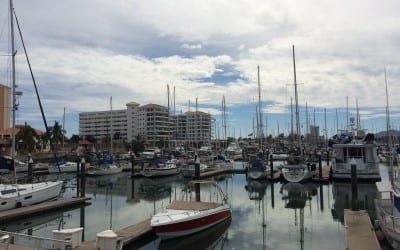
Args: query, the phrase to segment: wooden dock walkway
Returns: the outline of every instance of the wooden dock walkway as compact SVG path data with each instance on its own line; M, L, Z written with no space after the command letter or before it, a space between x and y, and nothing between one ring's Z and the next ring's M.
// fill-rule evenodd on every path
M375 234L375 231L373 227L367 212L365 211L353 211L345 208L344 213L344 222L346 237L346 249L351 250L377 250L381 248Z
M136 240L138 240L144 237L154 235L154 231L152 229L150 225L150 219L146 220L138 223L137 224L126 227L116 232L115 232L118 236L119 239L122 240L124 246L129 244ZM94 241L89 241L82 243L82 245L75 249L78 250L91 250L95 249L96 244L96 240L92 240Z
M0 221L3 222L12 220L27 216L41 214L49 211L58 209L63 208L70 207L82 204L85 204L87 200L90 200L90 198L85 197L81 198L70 198L53 201L50 201L34 205L18 208L13 209L0 212Z
M200 174L200 178L206 178L222 174L229 173L245 173L246 169L245 168L241 169L227 168L220 168L222 169L218 169L204 172Z
M331 167L327 165L323 165L322 168L322 176L320 179L319 175L318 171L314 177L311 179L316 182L323 183L328 183L330 180L330 175ZM316 169L318 170L318 168Z

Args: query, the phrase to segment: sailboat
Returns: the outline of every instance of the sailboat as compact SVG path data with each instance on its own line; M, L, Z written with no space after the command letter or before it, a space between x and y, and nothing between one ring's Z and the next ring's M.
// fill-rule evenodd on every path
M386 239L393 248L394 249L400 249L400 182L400 178L399 171L394 171L393 166L393 158L395 153L391 149L389 157L389 172L390 184L386 185L382 182L378 182L376 183L378 190L380 193L380 198L376 199L375 200L376 213L380 229L382 230L386 238ZM386 76L386 70L385 73L386 95L387 102L386 113L386 119L388 132L389 134L389 113L388 94ZM393 148L390 144L388 148Z
M267 177L267 165L265 161L265 157L262 143L263 133L262 125L261 96L260 81L259 66L257 67L258 81L258 86L259 102L256 114L257 116L257 133L259 138L258 153L257 155L249 155L250 160L250 164L247 170L247 178L254 179L252 180L261 179L266 179Z
M15 184L0 184L0 211L2 211L43 202L49 200L58 198L64 181L45 182L26 184L18 184L16 176L15 159L16 154L15 149L15 119L17 107L16 98L15 68L15 57L16 53L14 43L14 28L13 24L14 12L12 0L9 1L10 13L10 21L12 66L12 138L12 144L11 153L13 168L15 176ZM26 57L29 65L28 57Z
M307 164L306 164L304 156L301 150L300 123L298 107L298 98L297 87L296 72L295 59L295 55L294 44L293 46L293 55L294 77L295 98L296 116L296 133L298 140L297 150L289 156L287 161L281 167L282 174L286 181L291 182L304 182L312 178L312 174L311 167Z
M96 166L90 170L89 170L85 173L90 176L98 176L115 174L123 172L122 171L122 167L115 164L113 160L112 153L113 155L113 144L112 139L113 135L112 118L112 95L110 98L110 145L111 149L109 154L105 154L101 155L101 159L98 161Z

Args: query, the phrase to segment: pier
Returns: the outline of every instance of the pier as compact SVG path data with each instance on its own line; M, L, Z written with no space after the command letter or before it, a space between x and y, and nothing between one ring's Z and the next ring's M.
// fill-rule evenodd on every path
M367 212L365 211L353 211L345 208L344 213L344 222L346 237L346 249L351 250L377 250L381 249L381 248L375 234L375 231L373 227Z
M86 200L90 200L90 198L84 197L82 198L70 198L53 201L50 201L34 205L18 208L13 209L0 212L0 221L3 222L13 220L27 216L41 214L49 211L63 208L72 207L77 205L86 204Z
M126 227L116 232L115 232L118 236L119 240L121 240L123 245L124 246L129 244L144 237L154 235L154 233L150 225L150 219L146 220L138 223L137 224ZM96 244L96 240L92 240L94 241L89 241L82 243L83 244L76 249L78 250L91 250L95 249Z

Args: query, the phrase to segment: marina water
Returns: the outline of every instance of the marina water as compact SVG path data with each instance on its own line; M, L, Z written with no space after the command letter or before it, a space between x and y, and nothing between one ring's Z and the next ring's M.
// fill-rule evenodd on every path
M123 249L280 249L346 249L345 232L343 223L344 209L351 208L351 183L337 183L321 184L312 182L303 184L260 181L247 181L245 174L225 174L214 178L228 195L232 211L232 219L195 235L174 240L162 241L156 237L137 242ZM84 240L95 240L97 233L107 229L118 230L145 220L164 208L172 201L185 195L184 190L186 180L178 176L158 178L130 178L128 173L122 173L111 176L86 177L85 193L90 199L91 205L75 208L65 211L57 211L4 224L0 224L0 230L16 232L51 238L53 229L84 227ZM378 195L375 183L359 183L358 188L359 209L367 210L373 222L375 218L374 198ZM64 197L76 197L76 176L72 174L65 174L61 177L67 181ZM383 182L388 182L388 166L381 164L380 169ZM202 200L215 199L215 193L206 190L201 193ZM236 162L234 168L243 168L243 163ZM41 178L54 179L57 175L48 175Z

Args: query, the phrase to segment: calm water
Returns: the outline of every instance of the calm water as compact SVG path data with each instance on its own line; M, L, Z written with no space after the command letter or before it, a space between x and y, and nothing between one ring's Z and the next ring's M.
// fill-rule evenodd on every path
M147 240L131 246L127 249L275 249L345 249L345 233L343 223L343 210L351 207L351 183L335 183L324 185L310 183L304 184L291 184L254 181L247 181L244 174L228 174L215 179L229 196L229 200L232 210L232 219L201 233L182 239L170 241L161 241L157 238ZM63 228L84 227L84 240L94 240L98 232L108 229L118 230L148 218L165 207L172 200L181 196L184 185L184 181L177 176L155 179L138 178L130 179L127 172L116 175L104 177L88 177L86 183L86 196L91 198L91 205L66 211L60 211L43 215L6 224L0 224L0 230L19 232L52 238L52 230ZM358 184L358 195L360 208L367 210L374 221L375 211L373 200L377 195L377 187L373 184ZM64 197L71 197L76 195L76 181L73 175L63 175L63 179L69 179ZM205 190L200 195L207 200L214 198L216 193ZM387 181L387 166L381 165L381 174L383 181ZM49 180L57 176L48 176ZM241 168L240 163L236 167Z

